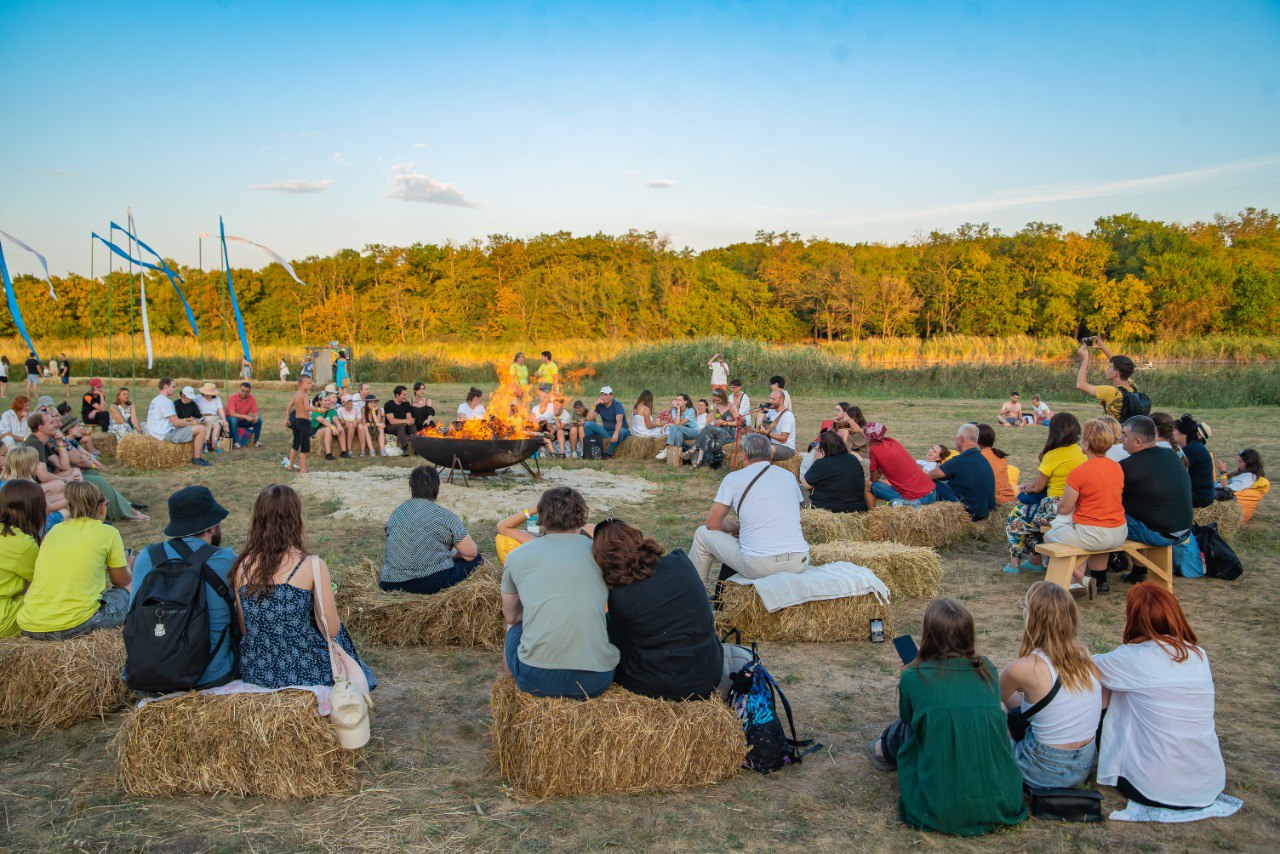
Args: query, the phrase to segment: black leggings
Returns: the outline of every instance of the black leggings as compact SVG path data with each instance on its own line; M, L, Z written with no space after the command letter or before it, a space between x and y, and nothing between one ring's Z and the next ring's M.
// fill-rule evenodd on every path
M1205 807L1187 806L1176 806L1162 803L1151 799L1142 794L1134 785L1123 776L1119 776L1115 787L1120 793L1130 800L1149 807L1177 810L1195 810L1202 809Z

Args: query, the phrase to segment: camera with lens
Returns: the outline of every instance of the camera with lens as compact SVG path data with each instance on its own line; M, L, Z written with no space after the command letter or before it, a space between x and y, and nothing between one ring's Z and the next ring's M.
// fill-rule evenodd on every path
M758 411L765 411L770 410L774 407L771 401L766 401L766 402L759 404L757 408Z

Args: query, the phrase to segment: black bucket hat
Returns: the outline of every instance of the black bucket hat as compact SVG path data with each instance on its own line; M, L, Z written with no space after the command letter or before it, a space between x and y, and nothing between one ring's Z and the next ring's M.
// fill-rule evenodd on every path
M229 511L217 503L209 489L199 484L183 488L172 494L168 499L169 523L164 530L164 534L169 537L180 537L197 535L217 525L229 515Z

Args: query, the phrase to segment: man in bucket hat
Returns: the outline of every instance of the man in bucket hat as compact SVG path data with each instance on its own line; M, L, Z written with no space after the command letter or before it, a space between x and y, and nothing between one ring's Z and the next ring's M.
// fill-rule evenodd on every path
M146 577L154 569L153 548L162 548L169 560L178 560L206 548L203 564L222 582L223 590L233 597L228 585L228 578L236 556L230 549L221 547L222 535L221 523L228 515L228 511L217 502L208 487L194 484L177 491L168 498L169 522L163 533L171 539L143 548L134 559L130 611L132 615L136 598L146 587ZM233 640L232 605L206 579L204 592L209 621L209 642L212 658L196 684L195 688L205 688L223 684L235 678L236 664ZM131 647L127 653L132 660L139 652Z

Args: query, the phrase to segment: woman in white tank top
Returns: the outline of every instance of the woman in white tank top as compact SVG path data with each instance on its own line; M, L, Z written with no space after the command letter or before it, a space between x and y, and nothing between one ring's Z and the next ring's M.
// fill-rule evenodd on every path
M1073 787L1088 778L1096 756L1095 737L1102 711L1102 691L1097 670L1086 647L1078 639L1078 611L1072 596L1062 587L1043 580L1029 588L1024 606L1025 629L1019 657L1002 672L1000 683L1005 709L1027 711L1050 693L1056 681L1061 684L1055 697L1031 718L1025 738L1013 744L1014 755L1029 787Z

